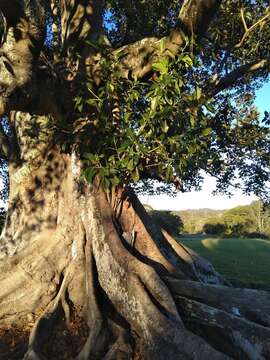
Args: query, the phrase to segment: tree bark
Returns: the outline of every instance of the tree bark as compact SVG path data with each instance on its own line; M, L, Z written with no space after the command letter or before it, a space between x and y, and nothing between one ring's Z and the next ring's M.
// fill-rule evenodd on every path
M97 179L92 186L83 181L83 167L75 149L63 153L52 140L55 136L45 116L33 116L19 112L12 117L21 156L10 163L10 192L9 207L5 226L1 236L0 309L0 325L2 336L0 359L93 359L228 359L267 359L270 355L270 322L269 318L270 298L269 293L252 290L235 289L205 260L186 247L178 243L164 231L154 224L132 190L128 188L117 188L109 191L101 188Z

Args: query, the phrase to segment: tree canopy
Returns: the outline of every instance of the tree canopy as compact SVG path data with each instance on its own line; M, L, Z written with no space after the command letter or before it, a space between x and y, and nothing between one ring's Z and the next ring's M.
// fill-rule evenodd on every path
M57 84L53 93L59 91L59 84L66 87L67 95L63 105L70 118L55 124L64 148L68 148L75 139L85 160L86 177L90 183L95 175L99 175L105 187L141 182L138 189L152 191L151 180L155 179L170 184L183 191L199 186L202 179L202 170L217 178L217 190L228 191L230 185L241 186L246 193L252 192L267 200L269 193L269 166L270 152L268 111L262 120L254 103L256 90L268 80L269 68L269 6L267 1L249 1L149 1L105 1L95 16L96 21L103 22L103 31L99 30L82 46L78 39L85 36L81 27L67 39L76 15L68 13L70 24L63 18L60 27L60 10L58 2L44 2L44 13L39 15L42 26L36 24L35 36L39 38L42 55L37 73L36 88L43 86L44 66ZM87 52L95 55L95 64L91 64L92 71L79 71L81 62ZM50 62L54 62L59 70L64 60L66 69L56 76L48 70ZM46 41L43 46L44 38L41 29L47 29ZM3 20L2 31L2 42L6 35ZM20 79L26 83L28 74ZM82 19L87 27L87 17ZM165 190L169 191L173 188L164 186ZM68 52L67 46L75 50ZM66 32L61 31L66 25Z
M114 66L109 66L110 76L106 73L104 78L105 86L104 102L113 104L117 95L119 121L108 124L107 136L101 133L99 157L94 143L95 157L88 157L92 166L88 173L91 177L95 169L111 179L117 183L121 177L127 175L122 180L128 182L155 178L162 181L174 183L182 190L199 185L201 178L201 169L218 178L218 188L225 191L231 183L241 186L234 181L236 176L240 177L244 184L244 191L248 193L253 191L258 195L268 197L267 182L269 178L269 122L267 114L264 120L260 120L258 109L254 105L255 92L268 79L268 66L269 10L267 2L257 2L255 11L252 1L231 1L222 3L218 13L211 23L206 36L202 37L204 29L200 27L200 32L196 34L196 28L191 31L181 11L179 17L179 2L139 2L108 2L107 18L111 21L106 28L111 43L121 47L116 54L117 59L125 56L125 50L121 46L132 41L139 41L143 38L153 36L160 38L150 71L142 77L130 74L128 79L123 79L114 56L112 60ZM184 44L176 55L169 51L166 55L166 36L171 26L175 27L180 22L187 35L191 32L191 36L185 37ZM108 154L104 155L104 138L117 131L117 139L110 139ZM240 10L235 11L236 4Z

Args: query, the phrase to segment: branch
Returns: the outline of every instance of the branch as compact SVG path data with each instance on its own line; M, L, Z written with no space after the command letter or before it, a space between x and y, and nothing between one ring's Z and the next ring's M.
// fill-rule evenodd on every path
M69 81L86 76L94 79L95 83L99 83L100 75L100 68L98 64L100 57L98 53L96 58L97 49L90 44L97 42L103 34L103 16L104 0L59 0L61 7L61 28L62 48L61 55L65 60L66 69L69 70Z
M250 27L248 28L246 24L246 22L244 16L243 9L241 9L241 16L242 20L245 30L245 32L243 36L239 43L235 45L235 48L240 48L248 35L259 25L263 22L270 16L270 13L269 8L265 15L261 18L255 23Z
M209 82L210 84L206 87L208 88L205 92L206 96L210 97L214 96L220 92L232 86L239 80L244 76L250 74L254 73L260 70L266 69L269 65L269 60L265 59L262 59L262 60L243 65L234 70L224 77L220 79L213 80Z
M245 29L245 31L248 31L248 28L245 20L243 8L241 8L240 13L241 13L241 17L243 24L243 25Z
M87 45L86 40L92 41L97 40L103 31L102 24L102 13L104 4L104 0L60 0L61 8L61 18L62 40L63 52L66 54L69 48L82 49Z
M203 37L207 30L212 19L219 7L221 0L185 0L180 11L178 18L178 24L176 28L172 30L168 36L162 39L160 39L153 37L144 39L129 45L124 46L114 51L114 53L118 59L119 63L119 69L123 77L127 77L131 74L135 77L140 78L145 76L151 71L153 62L161 57L174 57L186 43L187 37L195 36L199 38ZM163 48L161 52L161 47Z
M8 160L8 159L10 155L10 142L8 137L5 133L2 124L0 124L0 157L6 160Z
M61 45L60 32L59 26L60 12L60 7L59 0L51 0L50 4L51 10L52 23L51 28L53 40L54 58L56 60L57 60L58 52Z
M180 24L190 35L194 35L199 38L204 36L209 26L221 3L221 0L185 0L181 8L179 16L179 20Z
M7 112L14 99L15 96L18 101L20 91L31 82L33 71L45 38L45 8L41 7L41 3L35 0L23 1L15 1L11 2L7 0L0 0L0 9L2 13L2 17L6 24L6 30L2 37L2 41L0 55L0 116Z
M195 105L186 109L186 111L190 112L196 115L199 108L206 103L208 99L213 97L220 92L229 88L235 85L240 79L246 75L255 73L260 70L267 69L270 65L269 61L265 59L255 62L243 65L232 71L232 72L220 79L217 78L217 75L212 76L210 80L206 81L206 84L202 92L202 95L198 103Z

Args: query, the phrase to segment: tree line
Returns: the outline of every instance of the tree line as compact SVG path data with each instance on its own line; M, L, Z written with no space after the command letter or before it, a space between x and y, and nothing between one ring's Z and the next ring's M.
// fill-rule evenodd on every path
M169 211L149 210L151 217L162 226L165 230L174 235L201 233L205 233L210 235L233 236L261 237L270 238L270 210L269 206L265 205L262 201L258 200L253 202L249 205L242 206L238 206L228 210L220 210L202 209L194 210L174 211L176 212Z

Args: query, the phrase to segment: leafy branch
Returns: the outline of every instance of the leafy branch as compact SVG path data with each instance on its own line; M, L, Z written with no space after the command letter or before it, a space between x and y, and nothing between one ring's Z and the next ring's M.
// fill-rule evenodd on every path
M247 36L249 36L252 31L256 29L256 27L257 27L268 19L270 15L270 11L269 8L268 8L265 15L262 17L251 26L248 28L246 23L243 9L241 9L241 18L244 26L245 32L242 37L240 41L235 46L236 49L241 47L245 40Z

